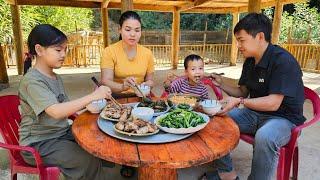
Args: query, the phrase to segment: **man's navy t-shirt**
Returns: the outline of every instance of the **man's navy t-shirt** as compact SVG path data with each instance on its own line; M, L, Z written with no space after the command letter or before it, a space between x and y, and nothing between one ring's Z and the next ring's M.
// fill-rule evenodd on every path
M293 123L297 125L303 124L305 118L303 115L304 91L304 87L302 79L302 72L300 67L296 60L292 55L282 48L275 45L269 44L264 54L259 63L255 65L255 61L254 58L247 58L244 63L243 66L242 74L239 81L239 85L244 85L248 89L250 98L253 98L267 96L270 94L281 94L285 96L278 110L273 112L259 112L282 117L287 119Z

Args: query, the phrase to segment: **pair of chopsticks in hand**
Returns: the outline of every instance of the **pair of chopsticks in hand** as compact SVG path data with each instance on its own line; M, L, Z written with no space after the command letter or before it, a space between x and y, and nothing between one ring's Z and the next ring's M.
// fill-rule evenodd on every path
M110 95L110 99L114 104L120 108L122 108L122 105L118 102L111 96ZM91 78L95 84L99 87L102 85L97 81L98 80L94 77Z

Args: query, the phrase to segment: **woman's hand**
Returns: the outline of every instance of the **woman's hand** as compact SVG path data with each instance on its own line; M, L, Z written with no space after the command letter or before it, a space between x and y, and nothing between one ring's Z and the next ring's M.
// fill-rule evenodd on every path
M95 90L92 94L92 96L93 100L97 100L107 98L108 100L111 96L111 89L109 87L105 86L101 86L96 89Z
M136 84L137 83L134 77L130 76L130 77L125 78L123 82L123 91L127 90L131 87L134 87Z
M226 115L228 111L229 112L232 109L240 104L240 98L237 98L230 96L225 99L227 100L224 100L220 103L223 105L223 109L216 114L218 115Z

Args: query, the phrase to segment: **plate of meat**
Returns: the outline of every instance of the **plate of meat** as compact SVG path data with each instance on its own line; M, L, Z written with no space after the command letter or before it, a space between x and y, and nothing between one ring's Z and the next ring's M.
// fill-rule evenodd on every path
M107 120L117 122L123 120L125 120L129 118L131 114L131 110L132 110L134 105L136 105L136 103L130 104L126 104L121 107L123 108L120 108L112 103L110 103L104 108L100 114L100 117Z
M124 134L130 136L148 136L153 135L159 132L159 130L157 126L147 121L141 119L137 119L129 118L128 119L124 121L120 121L114 125L114 129L117 133Z

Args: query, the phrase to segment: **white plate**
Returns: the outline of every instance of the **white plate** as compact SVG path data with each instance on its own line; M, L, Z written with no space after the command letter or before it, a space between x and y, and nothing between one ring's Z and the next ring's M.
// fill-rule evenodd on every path
M159 130L158 128L155 132L151 133L141 134L134 133L130 133L123 131L121 131L115 128L115 124L113 128L117 133L124 134L130 136L148 136L156 134L160 131Z
M193 133L198 131L202 129L208 124L210 120L209 116L208 116L205 114L197 112L194 113L196 113L201 116L202 116L205 122L205 123L199 125L195 127L185 128L171 128L160 126L159 122L158 121L162 118L168 115L168 113L157 117L154 121L154 122L161 130L169 133L178 134L184 134Z
M154 112L153 116L159 116L166 113L170 110L170 107L167 106L167 109L165 111L159 112ZM139 103L138 103L133 107L136 108L137 108ZM142 105L141 107L143 107Z

